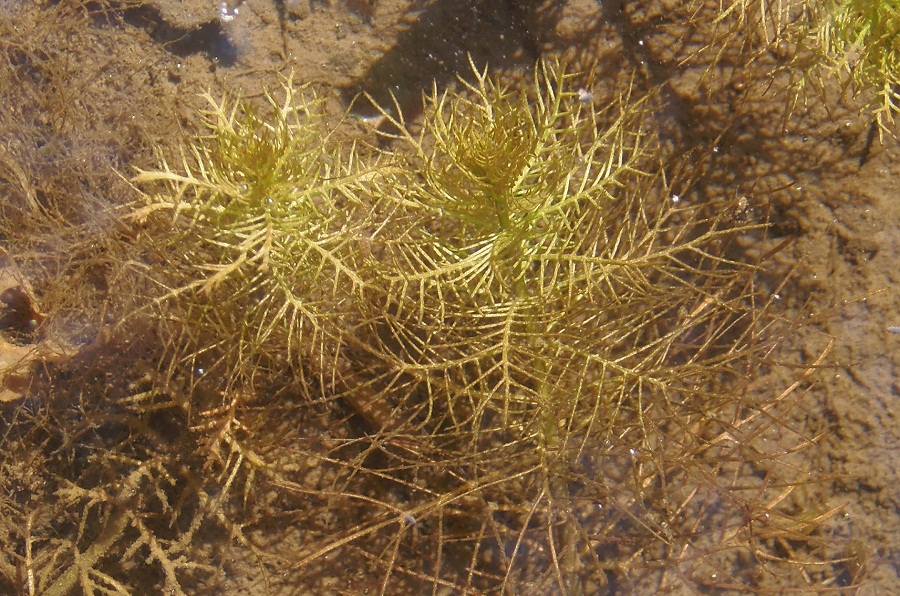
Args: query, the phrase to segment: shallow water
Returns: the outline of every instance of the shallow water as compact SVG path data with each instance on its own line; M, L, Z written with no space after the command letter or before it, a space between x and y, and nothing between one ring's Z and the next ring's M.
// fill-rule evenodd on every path
M729 132L715 143L718 177L698 179L693 201L746 195L756 211L772 210L783 235L797 240L775 258L784 268L798 267L792 282L780 291L787 313L806 312L814 323L798 332L775 358L803 368L813 363L832 337L836 341L825 366L801 385L807 395L790 413L790 426L817 444L789 461L799 469L823 474L828 480L798 489L790 498L817 508L842 507L826 524L836 541L832 555L853 560L830 567L835 587L851 585L857 572L865 571L862 593L892 593L900 583L900 477L900 434L897 375L900 338L890 327L900 324L897 284L900 237L896 180L900 179L897 139L887 138L860 167L868 126L851 98L835 99L828 113L814 102L797 109L782 131L784 97L738 78L726 66L715 70L727 82L706 84L704 63L681 67L678 58L700 50L705 32L666 18L674 9L666 3L618 4L576 0L550 5L539 2L482 2L249 0L224 6L208 0L156 0L138 5L113 2L88 4L91 15L68 42L53 36L83 11L76 2L42 6L8 2L20 24L0 17L7 39L28 34L35 47L3 44L7 82L23 76L70 108L58 120L39 113L53 102L13 111L20 121L30 118L71 150L73 161L90 168L78 145L108 173L156 166L149 145L160 144L170 157L181 131L194 131L204 92L259 98L264 88L277 88L279 73L313 85L336 121L362 90L386 106L392 94L410 122L419 115L421 93L453 86L456 74L469 72L469 59L515 81L522 78L542 51L584 51L576 60L598 62L594 83L601 89L614 87L636 75L666 86L655 114L665 141L673 147L699 146L716 140L716 124L734 118ZM384 571L378 567L366 568L360 551L334 551L318 584L299 587L277 582L276 593L360 593L364 586L378 591ZM221 583L234 593L261 589L267 571L245 554L231 554L224 535L221 544L210 546L210 561L222 571ZM286 436L301 432L333 454L365 432L356 422L341 426L328 419L331 411L307 413L302 431L280 428L288 417L271 425ZM309 536L299 529L284 534L253 527L253 541L279 553L301 551ZM417 536L435 532L442 519L407 524L413 553ZM347 119L345 135L377 143L367 124ZM320 528L341 527L342 512L322 507ZM306 483L322 482L317 464L300 463ZM770 380L770 391L782 391L797 371ZM403 443L389 447L422 456L427 446ZM448 547L447 559L465 569L464 555ZM357 98L353 113L370 116L372 110ZM487 548L480 556L501 558L509 554ZM38 46L53 57L51 68L38 56ZM401 508L406 494L385 496ZM806 588L799 575L787 588ZM285 535L283 548L268 543ZM628 585L613 583L612 590L628 591ZM116 191L128 197L124 182ZM601 580L592 589L603 594Z

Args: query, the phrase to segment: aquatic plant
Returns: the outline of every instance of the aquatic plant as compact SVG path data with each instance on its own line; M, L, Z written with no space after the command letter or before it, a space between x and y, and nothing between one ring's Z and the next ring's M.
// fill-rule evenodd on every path
M771 50L784 62L776 71L787 71L793 82L791 89L792 103L807 97L809 88L828 104L828 81L835 81L840 90L850 89L854 95L865 97L864 111L873 119L880 133L889 132L900 106L900 8L891 0L839 0L790 2L760 2L756 0L735 0L726 5L715 23L729 23L719 39L739 39L765 51ZM758 33L749 37L745 33L749 29Z
M138 225L137 243L146 249L145 261L134 265L159 287L152 304L171 341L168 365L170 375L180 370L199 376L219 376L227 386L246 385L277 370L301 377L312 374L320 384L337 354L340 333L332 327L345 324L353 301L363 286L356 242L374 207L359 197L361 178L354 149L333 143L318 111L317 100L296 95L307 91L285 84L283 102L267 94L271 117L263 119L241 102L219 103L208 97L211 107L205 118L208 135L185 150L177 172L164 162L158 171L141 171L133 180L151 193L125 217Z
M702 486L723 469L721 438L732 432L752 434L741 388L775 339L769 301L753 286L758 265L728 258L726 250L735 235L760 231L765 225L740 221L736 205L724 203L711 209L678 201L689 180L682 172L669 179L646 123L646 104L629 96L607 98L600 110L560 64L544 63L536 68L534 89L507 88L478 71L462 93L432 93L419 135L390 110L381 110L396 130L397 151L405 176L391 184L401 226L385 233L381 251L386 294L368 302L377 307L362 319L371 321L382 377L391 418L382 425L393 441L416 446L440 480L441 493L410 496L409 514L442 527L458 524L472 528L469 536L432 535L435 568L406 570L455 585L516 591L537 585L563 593L578 593L606 576L625 552L602 538L613 532L628 536L629 545L663 566L680 564L669 549L675 541L694 549L705 540L676 520L686 509L712 507L694 502ZM746 465L756 457L747 443L731 454ZM440 566L451 553L466 564L455 572ZM730 500L727 487L717 485L719 507Z
M769 250L749 260L733 242L737 236L765 239L767 222L738 199L705 204L690 200L695 163L666 156L659 147L648 102L629 89L581 88L579 74L549 60L538 64L531 84L506 86L476 67L456 91L431 92L422 123L407 123L393 105L380 108L391 129L384 150L338 140L313 95L285 80L282 99L268 93L266 113L241 100L210 101L203 132L187 143L178 162L160 158L160 168L133 177L141 196L120 210L104 249L123 259L107 280L115 319L93 352L65 360L34 385L52 397L34 413L21 408L4 420L5 494L22 495L51 478L34 509L20 497L2 500L4 541L22 546L0 557L4 581L36 593L126 592L134 583L176 593L223 589L233 560L259 570L258 584L333 592L335 575L354 582L349 591L414 592L589 593L620 586L642 591L688 588L765 588L801 567L815 586L829 583L831 559L822 551L820 524L833 510L809 510L789 496L810 477L791 466L788 456L813 442L786 422L815 366L799 371L797 383L781 391L759 383L782 336L793 328L775 309L780 282L763 282Z
M855 93L869 92L874 96L867 104L881 131L888 130L900 108L900 6L889 0L832 0L824 3L810 2L806 8L811 14L811 20L815 43L814 49L827 74L835 78L843 85L852 87Z
M260 499L263 485L293 496L317 496L346 514L329 522L329 530L295 554L294 566L309 570L334 551L354 553L383 567L382 592L407 581L470 590L523 590L526 586L571 593L606 582L666 581L667 570L689 585L703 583L725 551L751 547L741 529L715 536L698 529L698 519L740 528L749 502L767 512L752 523L778 533L773 509L761 505L777 483L769 475L748 489L719 477L738 478L763 457L752 439L781 423L777 409L790 393L749 399L747 385L780 335L771 302L755 285L760 265L727 254L734 236L765 232L765 222L744 221L738 204L699 205L680 200L691 184L688 168L665 162L647 125L646 103L626 93L597 100L557 63L539 64L533 88L507 88L478 70L460 93L432 93L418 134L394 110L381 109L392 129L390 149L367 166L323 142L314 105L298 99L288 83L270 124L239 104L228 111L214 103L208 136L191 145L179 174L170 168L138 174L137 184L159 184L129 216L148 257L144 275L161 286L149 309L167 348L162 384L155 391L196 412L193 430L215 478L242 483L245 508ZM326 448L317 440L294 435L274 461L264 412L284 408L285 389L347 408L362 419L368 432ZM311 487L298 479L296 461L309 461L329 483ZM144 395L138 405L159 404Z

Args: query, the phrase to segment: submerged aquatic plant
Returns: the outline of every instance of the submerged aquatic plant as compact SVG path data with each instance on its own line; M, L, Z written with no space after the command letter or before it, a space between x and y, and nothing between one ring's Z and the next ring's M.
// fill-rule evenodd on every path
M621 581L633 580L653 567L680 568L690 585L724 550L741 547L738 531L714 545L695 519L743 503L742 490L713 479L751 465L759 456L751 442L732 444L734 436L753 436L778 421L758 414L775 402L750 405L745 385L777 338L770 303L753 285L759 264L739 262L726 256L732 237L765 227L738 221L736 205L698 206L674 200L689 182L682 174L668 181L642 103L624 94L598 110L560 64L544 63L536 68L534 89L507 88L478 71L462 93L432 93L419 134L386 109L381 112L394 125L398 174L390 184L397 209L381 238L381 292L368 301L366 351L377 356L384 410L380 443L407 445L395 468L381 472L405 488L407 514L434 527L424 536L433 549L429 560L398 555L399 539L390 550L368 554L386 566L386 587L393 570L463 589L538 590L577 594L627 566ZM729 514L716 513L724 525L735 523ZM398 522L398 537L410 530ZM641 565L630 559L640 551Z
M784 66L793 81L790 94L792 103L805 96L808 86L825 99L829 80L835 82L840 89L847 89L866 98L865 111L874 121L880 133L889 132L900 109L900 8L894 0L806 0L799 2L770 2L758 0L733 0L725 4L716 24L728 23L725 33L719 33L711 46L724 45L735 39L750 46L760 46L785 60ZM748 39L747 30L758 31L758 40Z
M705 205L690 202L691 166L662 155L645 100L580 88L578 75L551 61L537 65L532 85L508 88L477 69L461 91L431 94L420 129L384 108L394 132L389 147L363 163L353 145L337 142L312 100L285 83L283 102L267 94L271 115L261 116L242 101L210 104L205 134L190 142L177 166L169 161L134 178L144 194L122 219L131 257L116 291L131 287L137 307L128 314L162 343L158 372L140 375L138 348L120 355L132 377L86 385L97 393L79 403L85 418L105 425L94 452L66 464L67 448L48 443L43 459L70 474L38 517L13 508L30 529L22 565L37 587L59 595L72 589L124 591L133 568L152 568L152 584L178 594L217 578L237 550L254 559L267 587L279 581L333 591L322 578L345 573L359 592L592 593L609 584L645 591L693 587L758 587L801 566L828 568L817 551L817 525L830 513L790 509L787 496L807 478L794 472L781 457L811 442L801 434L772 449L769 435L791 432L783 416L800 396L797 385L775 392L752 385L788 324L773 309L775 289L756 286L765 263L742 259L731 242L737 235L765 235L765 221L747 221L737 201ZM52 517L81 509L70 539L47 538ZM93 427L77 416L65 423L80 442L92 440ZM350 570L379 570L360 581Z
M267 94L271 118L260 117L243 102L218 103L208 96L212 109L205 115L208 134L185 150L179 172L164 163L161 170L140 172L133 180L145 188L155 188L127 218L141 225L139 241L147 247L147 262L138 265L159 288L153 302L170 342L170 373L178 370L223 377L231 386L285 370L301 377L310 373L317 378L331 366L336 354L334 325L340 323L363 284L354 249L358 227L367 223L372 206L361 201L355 151L332 142L315 99L285 83L283 102Z
M874 98L868 104L881 131L887 130L900 110L900 5L892 0L831 0L827 2L810 2L807 8L813 15L811 20L815 39L815 47L825 68L843 84L852 86L856 93L868 91L874 93Z

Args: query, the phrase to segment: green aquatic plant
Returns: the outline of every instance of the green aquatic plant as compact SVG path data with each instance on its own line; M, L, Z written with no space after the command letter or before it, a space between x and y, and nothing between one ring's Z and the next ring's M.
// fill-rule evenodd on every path
M865 96L865 110L873 119L881 133L889 132L900 107L900 9L894 0L839 0L791 2L770 2L755 0L735 0L726 4L715 22L725 31L715 34L712 45L723 46L735 42L771 52L782 60L782 65L775 71L787 71L793 81L790 94L792 103L806 96L808 87L828 102L830 81L840 90L850 89L853 94ZM761 55L751 52L745 60L748 64Z
M900 6L893 0L831 0L827 2L810 2L806 8L810 12L816 54L827 74L836 79L843 85L852 87L855 93L869 92L874 96L867 104L881 131L889 130L900 107Z
M59 363L41 384L55 397L32 416L16 411L0 444L16 457L1 463L15 495L53 478L40 507L4 500L3 536L19 536L22 548L0 558L0 572L11 586L19 573L30 592L127 592L133 583L174 593L225 592L241 564L259 575L255 588L334 592L338 576L351 593L594 593L619 586L645 592L684 588L764 588L801 567L816 585L828 585L830 561L821 551L819 526L830 511L810 511L789 495L809 478L784 459L813 441L786 422L811 369L783 392L758 383L790 323L775 308L780 281L767 281L765 256L751 261L732 241L765 238L767 226L736 199L704 204L691 200L695 162L667 157L658 144L651 104L628 88L606 93L556 62L539 62L530 84L504 85L476 67L458 90L430 94L422 122L408 123L397 109L381 108L392 130L381 149L362 150L336 136L309 90L284 82L282 99L266 94L266 112L255 111L246 100L211 101L203 132L188 142L177 163L169 159L133 178L142 196L119 211L107 251L125 257L108 284L121 318L93 353ZM12 469L24 461L39 462L32 470Z
M359 184L365 174L359 171L355 152L332 141L314 97L302 97L307 91L285 83L283 102L267 94L270 117L259 116L243 102L219 103L208 97L212 109L206 115L207 134L184 151L178 172L164 162L161 170L140 172L133 181L150 191L126 218L140 225L138 242L147 248L145 262L135 264L158 287L152 304L170 342L169 374L179 370L226 379L226 385L245 384L279 369L300 377L311 374L320 385L336 354L334 325L344 316L363 285L355 248L360 226L368 224L373 206L361 201Z
M602 110L559 64L538 65L533 88L507 88L479 70L461 93L432 93L419 134L387 108L381 111L394 127L398 168L407 174L392 181L398 226L388 224L380 250L385 293L367 303L376 307L360 319L371 323L367 349L376 354L390 417L382 424L389 441L410 445L428 462L417 466L419 476L431 477L440 490L408 488L410 517L433 522L431 568L403 568L410 575L426 574L434 583L518 593L528 586L575 595L601 582L637 549L648 566L678 567L691 548L717 557L707 538L679 521L686 511L730 506L741 498L710 479L756 459L751 444L725 447L723 437L756 432L769 424L744 410L743 386L776 337L770 303L753 285L759 265L731 259L726 251L735 235L760 232L765 225L740 221L737 206L724 202L712 208L679 201L689 181L683 172L668 180L642 103L627 94L607 98ZM397 467L396 481L409 487L408 464ZM388 570L401 567L396 550L383 562ZM718 490L715 506L696 495L706 490ZM615 532L627 537L627 549L607 539ZM717 548L739 548L737 540Z

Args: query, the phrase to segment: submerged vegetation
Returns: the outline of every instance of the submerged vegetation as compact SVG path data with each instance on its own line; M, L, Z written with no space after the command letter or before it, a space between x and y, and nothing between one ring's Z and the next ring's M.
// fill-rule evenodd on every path
M378 106L384 125L378 144L348 141L329 125L313 92L288 80L257 109L248 100L207 98L202 130L177 153L160 149L156 164L118 186L133 199L109 205L90 193L91 215L65 210L36 193L9 148L0 153L0 181L9 199L0 212L0 236L6 245L0 279L4 318L3 402L0 448L0 588L36 594L220 591L243 580L257 591L302 586L315 593L593 593L690 589L777 590L799 575L810 589L831 588L848 564L822 528L835 509L804 506L790 496L815 479L794 458L816 438L788 421L824 357L796 365L795 382L780 388L766 381L783 363L777 347L799 325L779 311L778 296L787 277L770 259L787 241L769 238L768 212L738 195L704 203L692 192L704 170L708 147L671 155L658 133L655 97L637 87L604 90L589 74L550 59L539 62L528 84L506 85L475 65L456 90L430 92L422 119L407 123L399 106ZM897 107L894 81L887 112Z
M219 378L229 390L239 386L254 389L254 379L264 379L277 369L300 378L311 373L318 384L325 383L340 349L331 342L339 339L367 274L358 247L366 226L371 225L376 204L365 202L364 174L351 147L347 152L329 139L315 101L296 97L292 85L285 85L283 102L268 98L275 115L269 123L237 103L228 108L213 101L205 122L211 136L185 150L177 172L166 163L161 171L141 172L133 181L153 192L123 217L138 230L136 240L145 255L138 266L153 289L155 318L163 323L170 352L166 367L170 375L179 370L193 371L197 377Z
M768 2L756 0L735 0L728 4L721 21L730 24L729 36L743 37L742 28L756 29L760 38L758 46L785 59L787 70L794 81L791 97L795 100L815 95L827 106L833 101L828 89L834 87L864 97L864 112L873 119L880 134L890 133L900 108L900 6L893 0L801 0L797 2Z
M831 73L843 84L852 86L856 93L869 92L874 96L867 102L881 131L889 130L900 107L900 5L890 0L851 0L833 1L826 3L810 3L817 55L827 72Z

